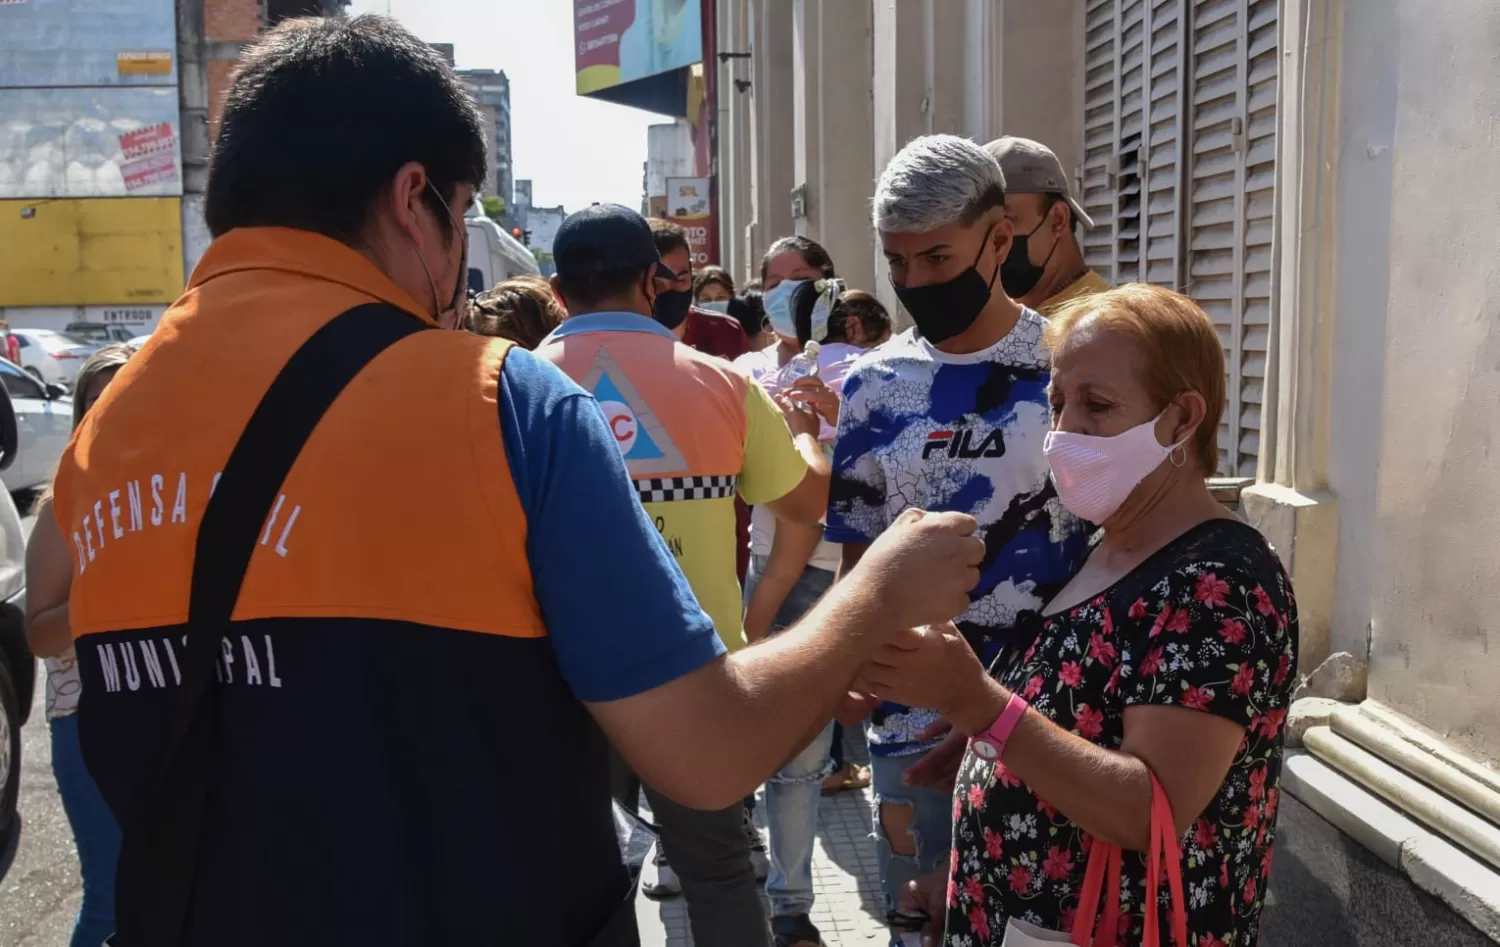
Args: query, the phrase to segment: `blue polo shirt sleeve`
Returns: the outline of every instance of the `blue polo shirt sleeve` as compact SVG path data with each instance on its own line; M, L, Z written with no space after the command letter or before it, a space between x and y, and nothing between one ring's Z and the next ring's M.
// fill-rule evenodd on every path
M665 542L641 506L618 447L594 398L546 361L517 346L507 354L499 381L499 416L506 455L527 521L527 550L537 600L564 677L577 697L590 703L620 699L659 687L717 658L726 651Z

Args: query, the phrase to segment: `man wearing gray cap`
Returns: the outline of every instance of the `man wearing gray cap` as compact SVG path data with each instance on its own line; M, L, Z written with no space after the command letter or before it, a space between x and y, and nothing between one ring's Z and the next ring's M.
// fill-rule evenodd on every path
M1005 216L1013 224L1015 236L1000 277L1005 293L1017 302L1046 316L1077 297L1109 289L1109 285L1085 263L1076 234L1076 224L1091 230L1094 223L1071 193L1068 177L1055 153L1041 143L1007 135L985 146L1000 164L1005 180Z

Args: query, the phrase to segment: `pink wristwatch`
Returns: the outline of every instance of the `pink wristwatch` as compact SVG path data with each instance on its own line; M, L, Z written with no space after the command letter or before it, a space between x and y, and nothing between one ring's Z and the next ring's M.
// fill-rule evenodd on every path
M970 746L975 755L981 759L992 762L999 761L1007 741L1029 706L1023 698L1013 693L1003 711L986 731L971 737Z

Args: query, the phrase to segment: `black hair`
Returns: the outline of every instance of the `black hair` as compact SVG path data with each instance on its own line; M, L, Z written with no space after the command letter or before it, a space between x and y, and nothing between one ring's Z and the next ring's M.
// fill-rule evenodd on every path
M964 226L971 226L982 218L986 213L997 208L1003 210L1005 203L1006 196L1004 188L999 185L992 185L966 206L960 215L959 222Z
M849 290L843 294L834 309L833 318L846 327L848 318L860 321L865 339L882 338L892 332L892 322L889 312L874 294L859 290Z
M570 267L567 271L559 270L557 274L558 289L570 313L578 306L589 307L628 295L634 287L643 283L648 269L642 267L620 268L601 268L597 266Z
M765 330L766 318L763 300L763 295L759 289L748 289L731 299L727 308L727 314L738 320L747 337L753 338L756 334Z
M762 259L760 275L762 283L766 280L770 261L781 254L791 251L797 251L809 267L817 268L825 279L836 276L832 260L826 249L816 242L804 236L791 236L778 239L769 247Z
M239 227L282 226L316 232L351 245L360 245L372 211L398 170L409 161L419 163L456 219L467 209L451 205L461 183L477 187L487 178L486 136L476 104L440 55L389 17L363 14L350 20L342 17L288 19L269 31L244 52L226 98L206 185L205 218L213 237ZM429 188L423 198L440 220L448 213Z
M648 222L652 232L658 254L663 257L678 248L688 252L690 261L689 266L691 270L691 248L683 228L675 223L661 218L650 218Z
M821 294L817 287L817 281L808 281L795 290L790 300L790 304L799 345L805 345L811 338L811 315ZM827 343L846 343L848 339L846 319L840 317L836 301L830 315L825 338L819 341Z
M695 298L699 297L707 286L712 285L719 286L729 293L732 298L736 293L736 288L732 278L726 270L719 266L709 265L698 271L694 279L694 286L693 291Z

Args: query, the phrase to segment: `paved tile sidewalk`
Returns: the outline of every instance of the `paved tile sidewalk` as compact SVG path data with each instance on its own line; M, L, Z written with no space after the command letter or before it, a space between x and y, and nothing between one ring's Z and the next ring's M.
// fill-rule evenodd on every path
M873 843L870 837L871 794L868 789L821 798L813 868L816 902L810 919L821 930L826 947L884 947L888 944ZM688 928L686 905L681 897L657 903L641 896L637 904L643 947L687 947L693 943ZM848 758L862 762L868 762L863 740L856 734L847 743ZM764 805L757 805L756 816L764 836ZM647 864L648 878L653 869Z

